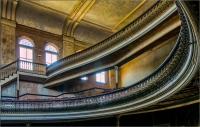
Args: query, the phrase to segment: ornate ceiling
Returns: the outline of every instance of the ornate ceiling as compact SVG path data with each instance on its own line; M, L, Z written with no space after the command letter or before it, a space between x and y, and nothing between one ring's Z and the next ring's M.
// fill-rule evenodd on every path
M16 12L16 19L17 23L23 25L60 35L64 35L72 37L76 37L77 40L84 41L88 41L93 44L104 39L125 26L134 20L138 17L153 5L156 3L156 0L20 0L17 5ZM91 30L93 32L88 32Z

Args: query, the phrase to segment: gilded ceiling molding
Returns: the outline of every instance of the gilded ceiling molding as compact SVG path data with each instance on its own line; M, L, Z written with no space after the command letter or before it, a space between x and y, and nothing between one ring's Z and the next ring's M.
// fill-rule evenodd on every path
M16 9L18 2L18 0L3 0L2 3L3 3L2 6L2 13L1 11L2 15L1 13L2 18L10 20L15 21L16 13Z
M86 0L88 1L84 0L81 0L74 9L67 19L63 29L63 34L66 36L74 37L74 31L76 27L87 12L92 6L95 2L95 0L90 0L92 1Z
M139 4L128 14L120 21L112 28L112 30L113 32L116 27L117 27L125 20L132 14L140 7L146 2L146 0L142 0L140 4Z

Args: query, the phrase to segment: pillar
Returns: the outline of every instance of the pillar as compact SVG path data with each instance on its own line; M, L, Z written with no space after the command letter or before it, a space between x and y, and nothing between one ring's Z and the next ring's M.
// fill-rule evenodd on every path
M114 66L115 70L116 82L116 89L118 89L118 66Z
M15 46L16 42L15 33L16 23L17 22L6 19L1 19L1 27L0 31L1 35L0 42L1 47L0 54L1 54L0 59L1 59L0 62L1 66L8 64L16 60L16 55Z
M119 127L120 127L120 115L117 115L116 118L116 126Z
M70 36L63 35L63 57L65 57L75 53L75 39L72 37L68 37Z

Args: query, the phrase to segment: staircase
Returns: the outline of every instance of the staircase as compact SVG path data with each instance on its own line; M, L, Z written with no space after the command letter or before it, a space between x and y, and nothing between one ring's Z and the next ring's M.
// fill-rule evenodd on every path
M1 68L0 69L0 86L4 85L5 84L9 83L14 80L17 79L17 73L16 75L17 71L17 61L13 62Z

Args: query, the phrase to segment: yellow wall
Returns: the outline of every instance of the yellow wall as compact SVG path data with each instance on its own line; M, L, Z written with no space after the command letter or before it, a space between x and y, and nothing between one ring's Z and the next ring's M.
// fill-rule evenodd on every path
M124 87L129 86L144 78L153 72L166 58L169 54L173 47L176 41L177 37L177 35L175 35L162 43L142 54L130 61L123 65L119 68L119 87Z

